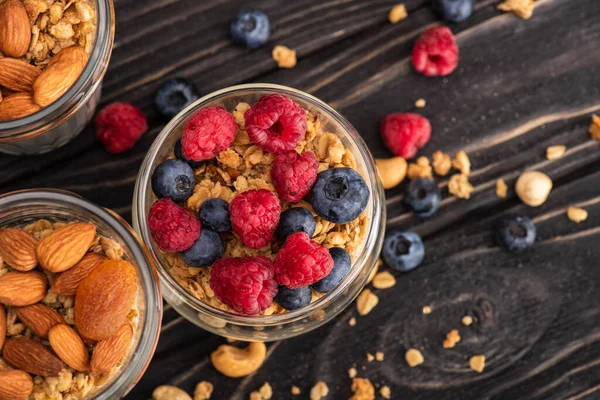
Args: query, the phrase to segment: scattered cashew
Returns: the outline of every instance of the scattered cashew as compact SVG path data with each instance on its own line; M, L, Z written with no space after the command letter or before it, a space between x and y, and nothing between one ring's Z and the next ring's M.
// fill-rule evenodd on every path
M251 342L246 349L240 349L236 347L228 345L222 345L215 351L211 355L211 361L213 365L218 371L227 376L235 378L245 376L257 370L262 364L266 357L266 347L264 343L260 342Z
M152 400L192 400L191 396L190 396L184 391L174 386L164 385L158 387L153 391L152 396Z
M536 171L527 171L520 175L515 186L515 190L519 198L526 204L532 207L536 207L542 205L546 200L553 186L552 180L544 173Z
M407 161L402 157L393 157L388 159L376 159L376 164L377 170L382 182L384 189L389 189L395 187L403 181L406 175L407 169Z

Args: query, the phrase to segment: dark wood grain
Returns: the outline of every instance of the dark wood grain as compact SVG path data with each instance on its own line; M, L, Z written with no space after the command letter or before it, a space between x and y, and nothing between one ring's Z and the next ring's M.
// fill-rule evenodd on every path
M528 22L496 11L497 0L477 0L475 12L467 22L451 26L460 45L460 67L448 78L427 78L414 73L409 58L415 38L426 28L440 23L429 9L429 0L406 0L409 18L394 26L387 23L387 12L398 0L268 0L251 2L269 13L273 23L273 36L266 47L252 51L231 46L227 25L234 11L248 3L241 0L154 0L150 1L116 0L117 33L111 65L104 81L103 104L116 100L136 103L149 115L151 129L134 149L121 155L108 155L95 140L93 126L66 147L47 155L22 158L0 155L0 192L40 186L70 189L129 218L134 181L145 152L164 124L152 106L152 94L165 77L184 76L196 82L202 94L233 84L255 81L280 83L303 89L332 104L356 126L376 157L390 156L378 136L379 120L390 112L415 111L414 100L425 97L428 106L418 111L431 120L434 135L422 153L429 156L438 148L450 154L464 148L472 159L474 193L468 201L446 196L438 213L431 219L416 218L402 204L404 185L387 192L388 225L415 230L424 236L427 251L423 265L409 274L396 274L397 286L377 292L381 303L351 329L346 321L357 313L352 307L328 325L300 337L268 345L269 357L259 372L242 379L226 379L210 366L209 355L224 340L194 327L167 306L158 350L147 373L128 398L147 399L158 384L175 384L192 393L196 382L204 379L215 383L215 399L244 399L267 380L273 386L276 399L290 398L290 385L300 386L304 398L317 379L326 381L333 400L351 397L348 368L354 366L377 385L389 385L395 399L479 400L484 399L600 399L600 144L591 141L586 132L591 113L600 111L600 8L595 0L538 0L533 17ZM539 238L531 251L519 256L508 255L494 245L491 228L499 218L511 212L530 216L536 223ZM505 200L494 195L495 179L504 178L510 188L524 169L542 170L554 180L554 190L545 205L534 209L521 205L512 189ZM278 70L269 53L276 43L298 49L299 63L294 70ZM421 367L409 369L403 359L408 347L420 348L426 359ZM572 224L565 216L567 206L582 206L590 212L587 222ZM476 353L486 354L488 364L482 375L470 371L467 358ZM546 146L563 143L569 149L562 159L547 161L544 156ZM463 339L454 349L443 349L441 344L447 331L457 328ZM385 361L367 363L365 352L384 351ZM475 323L467 329L459 321L466 313L475 316ZM425 304L433 308L431 315L421 314ZM438 181L446 195L447 178Z

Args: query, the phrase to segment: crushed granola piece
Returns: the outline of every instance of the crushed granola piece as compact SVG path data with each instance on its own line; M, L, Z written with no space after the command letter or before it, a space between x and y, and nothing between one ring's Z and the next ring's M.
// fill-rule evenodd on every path
M318 156L320 160L328 162L330 166L342 163L342 159L344 155L346 150L339 137L333 133L327 132L319 137L318 146Z
M466 152L461 150L457 153L452 161L452 167L458 170L463 174L467 176L471 173L471 163L469 158Z
M506 198L507 195L508 187L503 179L498 179L496 182L496 195L501 198Z
M348 370L348 376L351 378L355 378L357 376L357 372L356 368L352 367Z
M579 223L586 220L588 216L588 212L584 209L575 207L569 207L567 210L567 215L570 220L576 223Z
M474 189L472 185L469 183L467 175L462 174L456 174L451 177L448 183L448 187L449 193L453 194L460 198L465 199L469 199L471 193Z
M428 158L424 156L417 158L416 163L412 163L408 165L408 169L407 174L409 181L417 178L432 178L432 169L429 162Z
M122 258L124 254L124 251L120 244L114 240L100 235L99 239L99 243L106 257L112 260L117 260Z
M372 362L375 358L372 354L367 352L366 354L367 360L368 362Z
M424 358L422 354L419 350L412 348L411 348L406 352L405 357L407 363L411 368L423 364L424 360Z
M277 63L280 68L292 68L296 66L297 60L296 51L282 45L278 45L273 48L272 55L273 60Z
M358 297L356 302L358 314L362 316L366 315L378 304L379 300L378 296L376 295L368 289L363 289L363 290Z
M356 319L355 317L351 317L348 322L349 325L351 326L355 326L356 324Z
M555 145L547 147L546 152L546 158L549 160L554 160L559 158L563 156L566 151L566 146L562 145Z
M290 393L293 395L297 395L301 394L301 392L300 388L294 385L293 385L290 390Z
M329 391L328 387L325 382L321 381L318 381L313 387L310 392L310 400L320 400L324 397L328 395Z
M391 8L388 15L388 19L390 23L394 24L404 19L408 16L406 8L404 4L397 4Z
M458 330L454 329L447 333L446 338L443 343L443 347L446 348L453 348L456 344L456 343L460 342L461 338L459 334Z
M420 108L424 108L426 105L426 100L422 98L420 98L415 101L415 107Z
M385 399L391 399L391 389L387 386L385 385L380 388L380 395Z
M594 140L600 140L600 118L598 115L594 114L592 116L592 122L589 127L588 132Z
M506 0L497 6L497 9L505 12L512 11L516 15L525 20L529 19L532 15L534 7L534 0Z
M228 167L236 169L242 164L242 160L239 154L237 154L233 149L229 148L222 152L217 155L217 160Z
M384 360L384 353L380 351L379 351L375 353L375 359L380 362Z
M484 370L485 366L485 355L475 355L471 357L469 361L469 365L472 370L477 372L480 373Z
M194 400L209 400L212 394L213 390L213 384L207 381L200 381L196 386L196 388L194 394Z
M375 390L372 383L368 379L362 378L354 378L352 383L351 388L354 394L349 400L375 400Z
M470 315L466 315L462 317L461 322L464 326L469 326L473 323L473 319Z
M396 283L396 279L395 278L392 274L387 271L384 271L377 274L376 275L373 280L373 287L374 287L378 289L385 289L393 287Z
M446 176L450 170L452 165L451 159L449 155L438 150L438 151L434 152L432 156L432 162L433 168L436 174L440 176Z
M424 306L422 310L422 313L428 315L426 314L430 314L432 312L432 308L429 306Z

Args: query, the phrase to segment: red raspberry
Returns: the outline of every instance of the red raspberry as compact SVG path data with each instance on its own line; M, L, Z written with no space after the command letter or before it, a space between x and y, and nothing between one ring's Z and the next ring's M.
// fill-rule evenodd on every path
M278 224L281 210L281 205L279 200L276 195L265 189L251 190L236 195L230 204L230 215L233 232L239 236L244 244L251 248L261 248L267 245L271 240Z
M256 315L268 308L272 303L279 287L274 279L273 264L269 259L263 256L237 258L228 257L217 260L212 267L210 275L210 285L216 297L222 302L238 312L247 315Z
M433 27L422 33L416 42L412 52L412 60L414 68L419 72L427 76L444 76L448 75L454 71L458 64L459 56L459 51L454 36L448 27Z
M245 120L245 127L250 138L255 144L262 149L272 153L277 153L294 149L305 135L306 131L306 113L298 104L287 97L276 94L261 97L258 102L245 112L244 116Z
M166 252L175 252L187 250L199 238L200 234L201 226L200 222L192 212L186 208L178 205L168 198L163 198L153 204L148 215L148 223L151 234L154 240L160 249Z
M275 278L278 283L292 289L313 284L327 276L333 268L334 262L328 250L316 242L311 240L307 233L303 232L298 232L289 236L284 245L278 252L274 262Z
M235 138L237 131L237 125L232 115L222 107L212 106L202 108L189 118L185 125L181 141L182 147L182 154L186 159L194 161L200 161L213 158L219 153L227 149Z
M414 113L396 113L388 115L382 120L381 127L381 134L385 144L394 154L408 159L415 156L419 148L423 147L429 140L431 135L431 126L428 119Z
M318 166L318 162L315 156L312 152L305 152L301 156L294 150L275 155L272 165L271 176L273 184L280 195L285 201L293 203L298 203L310 190L317 178Z
M148 128L147 118L138 107L125 103L112 103L99 112L95 120L98 140L103 143L107 151L113 153L120 153L132 147L147 130Z

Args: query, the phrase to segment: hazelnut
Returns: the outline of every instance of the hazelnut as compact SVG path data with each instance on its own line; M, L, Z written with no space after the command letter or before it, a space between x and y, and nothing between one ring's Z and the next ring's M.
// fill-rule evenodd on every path
M536 171L528 171L521 174L516 183L515 190L519 198L526 204L532 207L536 207L542 205L546 200L552 188L552 180L544 173Z

